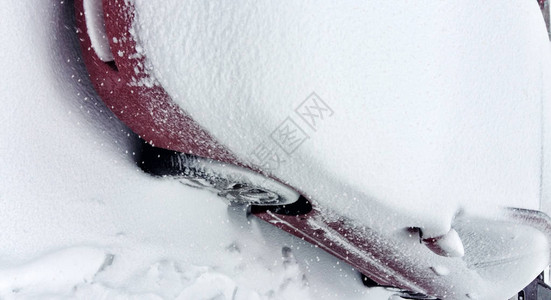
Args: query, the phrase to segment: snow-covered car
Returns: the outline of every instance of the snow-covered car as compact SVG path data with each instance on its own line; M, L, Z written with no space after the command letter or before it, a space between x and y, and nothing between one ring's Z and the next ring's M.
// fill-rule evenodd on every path
M220 1L76 0L76 16L83 57L95 89L114 114L153 147L145 147L141 167L154 175L171 177L212 190L233 203L248 204L253 215L318 246L355 267L378 285L388 286L413 299L504 299L521 290L550 263L551 219L542 211L541 200L548 198L549 114L551 95L551 53L543 19L535 1L442 2L335 1Z

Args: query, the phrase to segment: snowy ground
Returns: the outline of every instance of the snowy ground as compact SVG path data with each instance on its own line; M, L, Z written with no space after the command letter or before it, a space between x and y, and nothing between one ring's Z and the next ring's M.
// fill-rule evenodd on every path
M92 90L81 62L73 25L71 1L26 1L5 2L0 13L3 25L0 37L0 93L3 103L0 113L0 234L0 298L107 298L256 299L272 298L277 299L387 299L388 292L363 288L354 269L320 250L273 227L253 218L248 219L240 209L228 208L225 203L210 193L189 188L173 181L152 178L136 169L133 153L137 150L138 141L98 100ZM283 255L282 249L291 249L290 255Z

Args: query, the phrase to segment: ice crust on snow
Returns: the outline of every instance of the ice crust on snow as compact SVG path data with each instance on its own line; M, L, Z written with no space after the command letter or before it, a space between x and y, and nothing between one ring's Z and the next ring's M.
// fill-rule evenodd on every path
M285 164L271 171L275 176L294 185L323 205L369 225L391 230L412 226L420 227L427 236L439 236L449 231L453 218L460 210L493 211L497 205L539 209L542 166L542 112L549 98L549 45L538 4L521 1L454 3L436 1L398 3L385 1L336 3L332 1L287 1L275 3L268 1L156 1L134 0L137 13L135 32L157 79L180 106L242 160L253 163L252 154L259 145L278 147L269 136L289 117L309 136L291 155L284 155ZM313 91L335 112L312 131L294 111Z
M151 299L212 299L218 297L224 299L260 299L265 298L261 294L248 288L240 286L231 278L209 267L183 266L177 261L163 260L156 262L145 268L136 272L131 278L114 284L105 279L118 267L110 264L104 265L108 257L103 250L87 247L76 247L59 250L43 256L31 262L0 271L0 297L5 298L47 298L51 296L84 299L113 297L126 299L130 298ZM295 261L285 274L288 285L302 285L301 272L298 268L291 268L297 265ZM304 289L292 292L289 296L298 297L309 297Z
M20 297L41 296L45 294L63 294L70 290L69 287L92 281L93 277L100 269L106 258L106 253L102 250L91 248L82 247L78 248L70 248L44 255L38 260L14 267L0 270L0 294L3 298L7 298L11 295L16 295Z
M455 229L451 229L446 235L439 237L435 238L431 238L427 240L424 240L424 242L427 246L430 249L434 252L439 255L450 257L460 257L464 256L464 247L462 243L461 239Z
M450 272L450 270L445 267L438 265L436 266L434 266L431 268L435 273L436 274L440 276L447 276Z

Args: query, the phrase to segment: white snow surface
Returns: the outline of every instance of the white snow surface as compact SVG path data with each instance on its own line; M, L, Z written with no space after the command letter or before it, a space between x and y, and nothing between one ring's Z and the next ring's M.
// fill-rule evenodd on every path
M192 189L170 180L154 179L138 170L134 162L137 140L99 101L92 89L81 61L74 27L72 1L25 1L6 2L0 13L3 25L0 36L0 93L3 103L0 113L0 285L0 299L99 299L386 299L389 292L364 289L353 269L320 250L254 218L248 220L242 210L231 208L210 193ZM292 256L282 257L282 247L291 248Z
M91 45L98 57L104 62L113 61L114 57L109 46L109 42L107 38L105 27L103 10L102 1L90 0L84 0L83 3L85 18L89 36L91 41Z
M252 153L262 144L281 152L270 136L288 117L310 137L289 155L282 154L286 163L269 172L302 190L323 205L375 228L397 229L417 225L429 236L446 233L455 214L461 209L485 212L500 206L539 209L542 180L543 110L549 108L551 54L544 23L536 1L340 1L270 1L134 0L137 13L134 29L154 76L182 108L245 162L255 163ZM313 91L333 110L310 128L295 111ZM396 216L385 221L372 216L374 212Z

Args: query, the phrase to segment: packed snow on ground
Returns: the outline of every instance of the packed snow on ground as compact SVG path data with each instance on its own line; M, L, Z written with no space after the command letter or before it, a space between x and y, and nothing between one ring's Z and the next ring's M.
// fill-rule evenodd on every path
M156 79L189 114L242 159L254 163L254 150L263 144L280 152L286 163L270 172L283 180L289 181L323 205L370 226L393 229L415 226L424 228L426 234L436 236L447 232L453 217L461 210L492 211L497 205L539 209L542 162L542 108L551 94L550 76L551 54L544 23L536 1L475 1L471 2L421 1L279 1L164 1L134 0L136 8L135 35ZM285 154L273 138L275 130L286 127L296 131L297 138L306 137L302 145ZM316 124L296 113L313 91L325 104ZM373 211L392 213L405 212L403 216L392 218L387 222L371 218ZM312 107L310 113L319 116L321 112Z
M210 193L189 188L170 180L155 179L139 171L133 162L138 140L101 103L92 91L81 62L72 17L72 1L28 1L7 2L0 11L3 26L0 36L0 94L3 101L0 110L0 272L0 299L22 298L151 299L386 299L389 292L364 289L356 272L349 266L304 242L253 218L249 219L241 209L230 207Z

